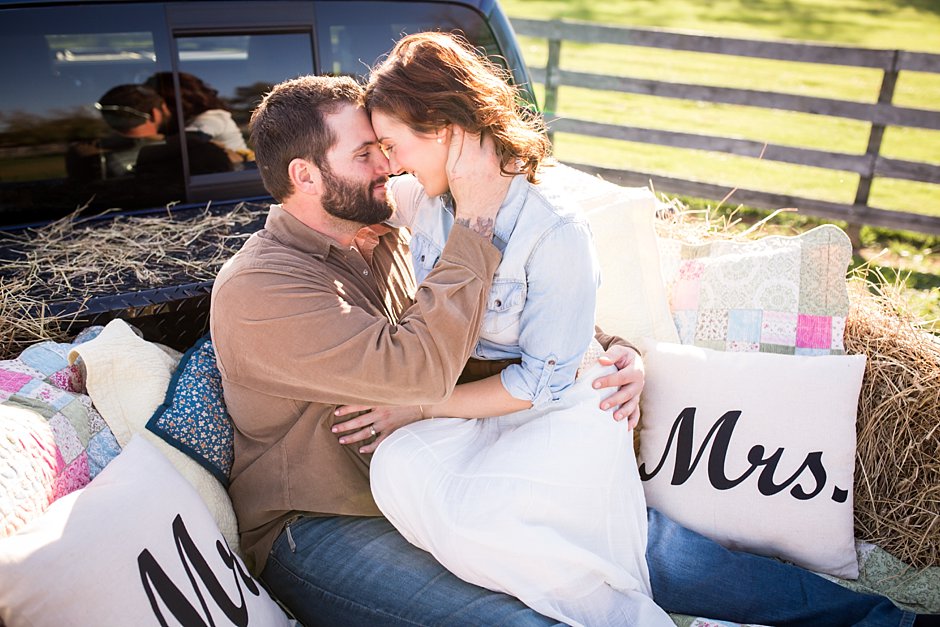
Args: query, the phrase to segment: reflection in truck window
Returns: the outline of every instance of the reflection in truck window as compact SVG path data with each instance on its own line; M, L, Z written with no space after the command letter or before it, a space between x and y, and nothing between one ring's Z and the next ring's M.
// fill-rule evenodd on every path
M173 105L178 107L188 129L209 132L226 127L230 134L227 147L233 151L232 157L238 168L253 166L253 154L246 143L251 112L275 83L296 76L313 73L313 56L310 35L303 33L201 35L176 37L179 70L178 78L180 92L184 97L177 102L172 76L155 77L151 82ZM242 136L240 146L232 135L235 129L229 127L230 121Z
M117 168L109 172L103 157L115 147L106 140L116 135L93 105L115 85L139 83L157 71L169 70L169 39L159 31L165 15L157 5L35 7L5 12L0 25L0 55L11 61L0 66L0 224L30 223L63 216L85 205L95 208L154 206L160 204L139 194L123 180L129 175ZM70 169L77 154L85 160L79 165L70 178Z

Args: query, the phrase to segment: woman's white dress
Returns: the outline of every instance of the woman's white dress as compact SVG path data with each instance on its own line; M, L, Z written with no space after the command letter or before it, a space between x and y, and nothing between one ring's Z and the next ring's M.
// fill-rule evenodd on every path
M564 393L561 406L548 411L529 410L500 417L473 420L438 418L421 421L395 431L379 446L371 462L372 492L380 509L409 542L430 552L449 570L465 581L513 595L540 613L573 626L674 625L666 613L652 602L645 552L647 541L646 506L633 449L633 432L598 406L610 390L593 390L591 384L603 371L595 364Z

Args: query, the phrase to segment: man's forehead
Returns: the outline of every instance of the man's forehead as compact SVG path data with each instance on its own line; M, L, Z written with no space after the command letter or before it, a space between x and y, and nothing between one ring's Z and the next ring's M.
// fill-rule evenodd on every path
M338 153L354 153L366 146L377 143L376 136L372 127L369 117L364 108L351 104L345 104L336 112L326 115L326 121L336 137L336 142L331 151Z

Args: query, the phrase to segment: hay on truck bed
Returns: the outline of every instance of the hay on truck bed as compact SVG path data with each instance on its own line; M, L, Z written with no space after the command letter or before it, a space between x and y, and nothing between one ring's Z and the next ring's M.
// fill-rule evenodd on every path
M29 345L42 340L66 341L75 335L75 329L90 299L214 280L221 266L241 245L248 236L263 225L268 205L240 203L234 207L176 210L154 215L118 215L81 219L74 214L39 228L0 235L0 359L12 359Z

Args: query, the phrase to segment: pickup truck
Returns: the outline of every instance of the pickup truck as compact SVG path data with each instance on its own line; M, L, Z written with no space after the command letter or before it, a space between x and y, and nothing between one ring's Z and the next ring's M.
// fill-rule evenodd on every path
M118 218L151 216L151 220L189 220L209 210L217 217L247 203L261 212L267 199L247 141L249 114L269 87L287 78L312 73L362 77L401 35L424 30L458 30L506 66L534 104L529 76L511 26L496 0L400 1L366 0L316 0L100 2L57 1L0 2L0 52L6 61L0 68L0 263L0 275L11 287L11 274L31 263L22 256L42 245L27 229L65 218L69 229L110 228ZM35 286L44 311L31 311L34 316L68 317L70 332L117 317L132 318L148 339L184 349L205 331L212 274L185 274L155 283L135 277L79 287L48 269ZM115 97L115 93L156 91L166 102L167 119L156 136L127 136L121 119L148 118L150 109ZM196 117L207 108L219 111L234 128L235 150L191 141L193 136L206 137ZM261 226L249 220L227 235L235 237ZM0 336L8 357L24 346ZM185 260L201 253L193 247L175 254ZM216 150L221 157L206 160L205 151Z

